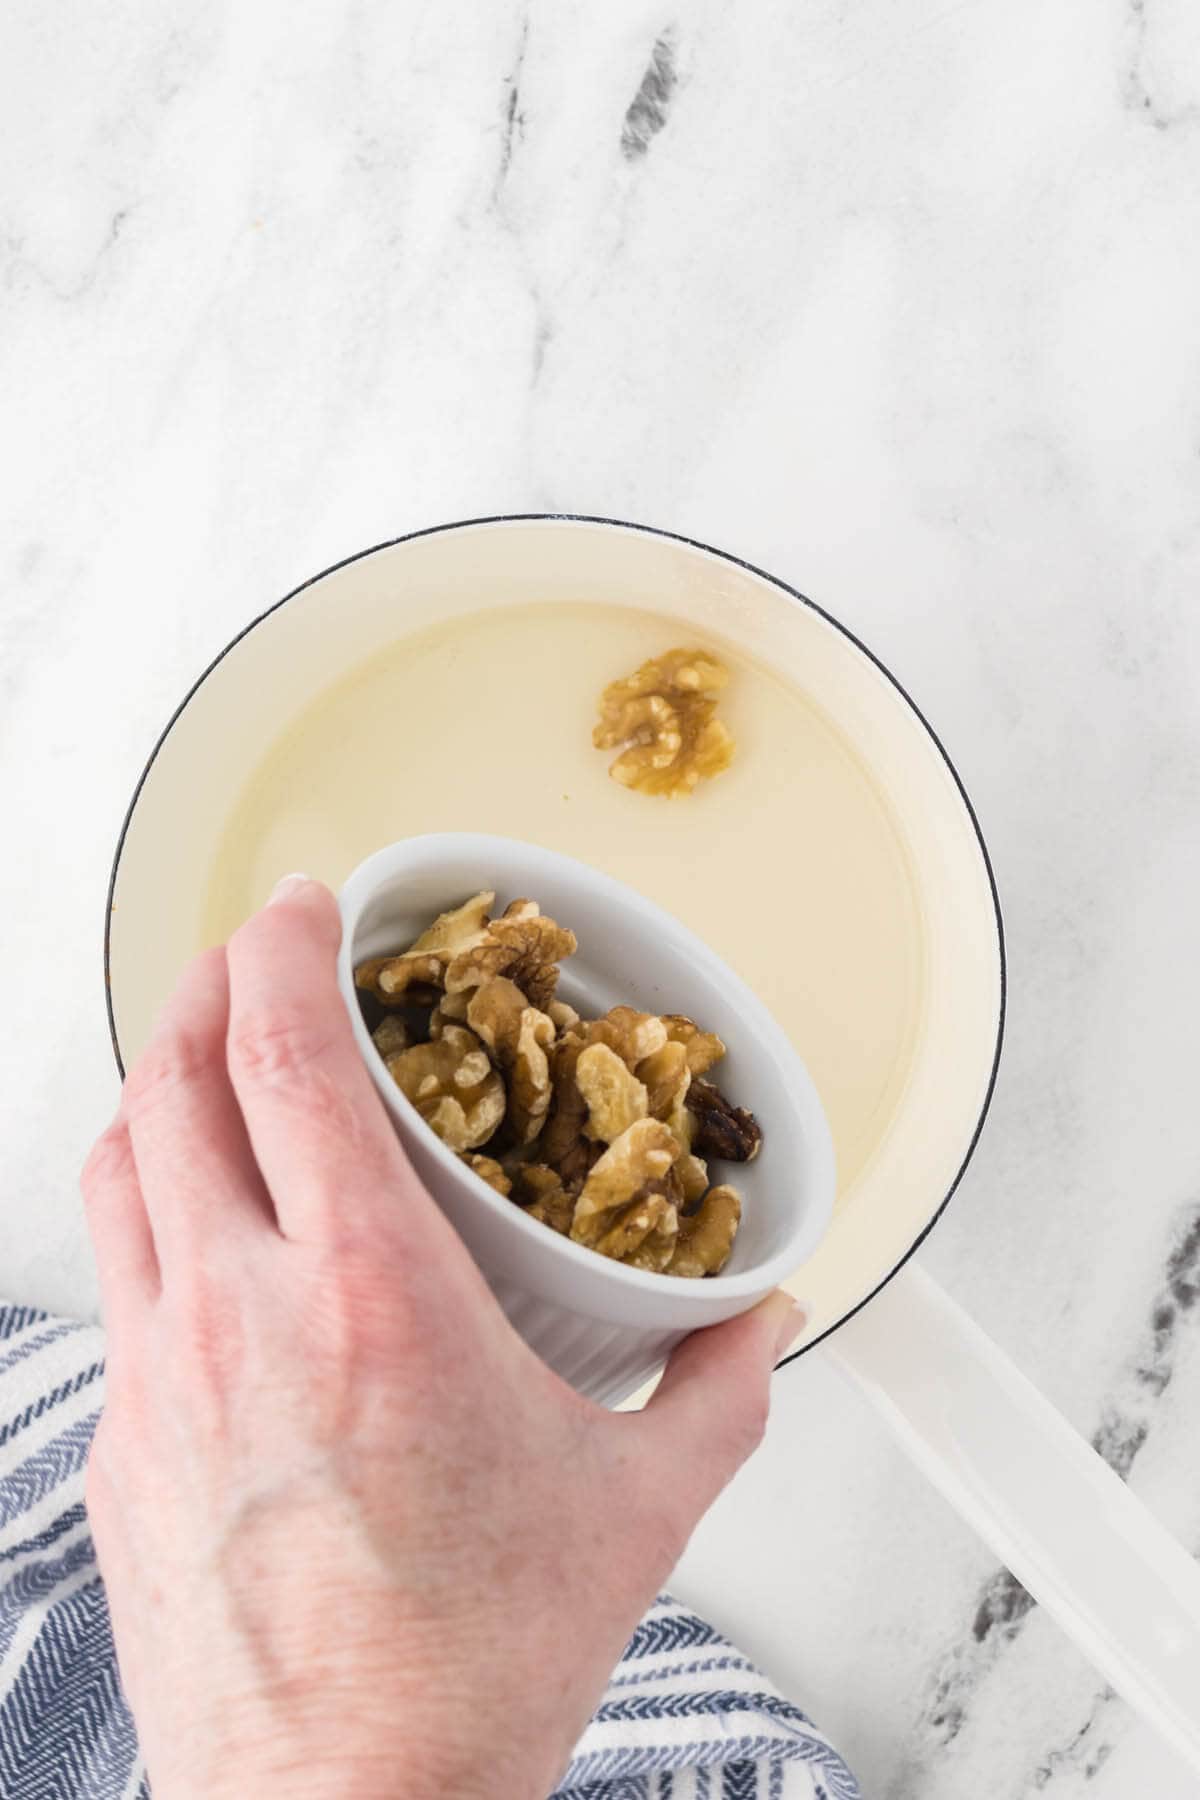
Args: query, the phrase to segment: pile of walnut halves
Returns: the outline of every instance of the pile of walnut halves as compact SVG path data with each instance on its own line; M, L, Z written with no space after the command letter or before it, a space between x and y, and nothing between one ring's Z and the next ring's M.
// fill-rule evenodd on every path
M717 1273L729 1257L741 1214L741 1196L728 1184L711 1185L707 1158L747 1162L759 1152L762 1134L752 1114L731 1105L705 1077L726 1050L720 1039L681 1015L654 1016L623 1005L590 1022L555 997L560 961L574 953L577 939L528 900L514 901L498 919L490 917L495 894L484 891L436 920L406 951L364 963L355 971L368 1022L385 1009L371 1036L392 1077L432 1130L496 1191L511 1198L530 1216L592 1250L637 1268L691 1278Z

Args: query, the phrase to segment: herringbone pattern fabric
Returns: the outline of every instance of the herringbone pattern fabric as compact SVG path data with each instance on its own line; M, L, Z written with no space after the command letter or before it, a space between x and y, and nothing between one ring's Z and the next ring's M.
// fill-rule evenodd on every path
M132 1720L121 1694L102 1582L97 1570L83 1499L83 1470L102 1402L103 1346L100 1329L48 1317L34 1309L0 1306L0 1800L150 1800ZM859 1789L841 1757L793 1704L782 1697L711 1626L665 1595L638 1627L553 1800L860 1800ZM397 1770L395 1792L404 1792L404 1770Z

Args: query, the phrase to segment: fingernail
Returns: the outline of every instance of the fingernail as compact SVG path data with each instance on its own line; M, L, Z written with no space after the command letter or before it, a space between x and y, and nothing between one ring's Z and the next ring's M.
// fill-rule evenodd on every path
M777 1333L774 1353L777 1360L782 1357L802 1333L807 1322L807 1315L804 1308L791 1296L781 1293L773 1299L778 1311Z
M307 874L297 872L286 875L277 882L270 895L267 904L272 905L290 897L309 882L310 878Z

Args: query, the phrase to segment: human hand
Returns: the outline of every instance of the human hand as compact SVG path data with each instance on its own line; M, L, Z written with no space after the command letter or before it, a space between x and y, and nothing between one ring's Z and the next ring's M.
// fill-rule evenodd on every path
M466 1251L409 1166L358 1054L334 976L340 921L328 890L294 878L228 944L201 957L187 970L82 1177L109 1332L108 1396L88 1467L88 1502L121 1668L157 1800L453 1795L540 1800L553 1788L637 1619L671 1570L698 1519L761 1437L772 1365L801 1324L784 1295L681 1344L645 1412L611 1415L567 1388L515 1335Z

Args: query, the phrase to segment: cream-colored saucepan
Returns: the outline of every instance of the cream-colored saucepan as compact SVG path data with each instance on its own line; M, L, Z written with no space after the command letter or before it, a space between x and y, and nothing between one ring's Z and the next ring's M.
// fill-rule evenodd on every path
M791 588L740 561L671 534L594 518L518 517L453 525L386 544L331 569L272 607L215 660L170 721L135 792L115 859L106 944L113 1041L123 1067L136 1056L183 963L262 901L277 876L299 867L337 887L372 850L428 831L497 832L599 865L678 918L730 965L784 1025L813 1077L831 1122L840 1178L835 1213L822 1243L788 1282L809 1313L799 1356L818 1345L857 1380L927 1473L1133 1704L1200 1768L1200 1571L1112 1473L911 1258L952 1194L982 1129L1004 1026L1004 955L998 901L977 821L945 752L912 702L862 644ZM723 648L735 672L724 707L740 748L732 770L687 801L656 803L617 787L589 743L597 690L643 655L695 638Z

